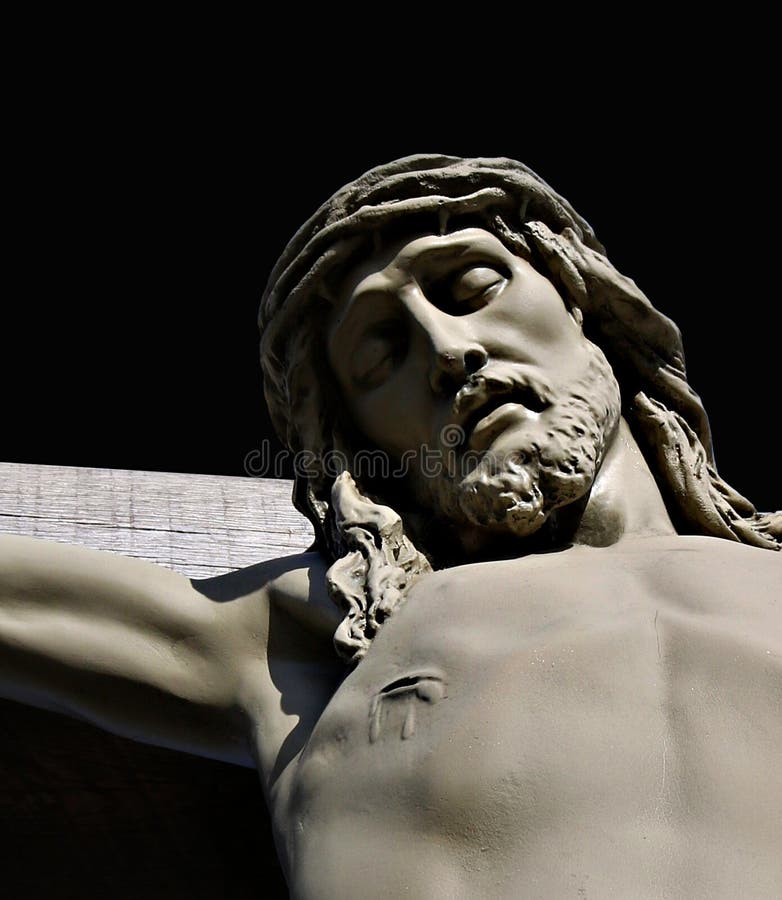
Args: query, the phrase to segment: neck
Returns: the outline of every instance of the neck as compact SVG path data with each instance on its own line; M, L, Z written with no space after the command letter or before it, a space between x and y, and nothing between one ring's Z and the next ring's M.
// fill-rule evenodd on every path
M664 504L660 491L626 421L622 418L612 440L583 510L579 517L571 538L572 543L596 546L607 546L627 538L676 533ZM564 514L559 517L566 520L568 516Z
M474 559L494 559L523 555L575 545L606 547L624 539L676 533L655 480L624 418L622 417L611 439L603 462L587 498L552 512L549 520L539 532L523 540L523 550L520 555L519 539L502 537L473 529L463 529L457 535L463 552Z

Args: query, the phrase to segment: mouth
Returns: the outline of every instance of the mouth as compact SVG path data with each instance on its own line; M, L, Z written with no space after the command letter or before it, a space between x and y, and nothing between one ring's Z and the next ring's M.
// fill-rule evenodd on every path
M496 393L470 412L461 425L463 432L462 446L469 444L471 450L483 449L481 445L490 443L494 436L508 424L509 418L518 416L520 409L527 413L537 415L552 405L540 396L536 390L528 386L516 386L509 390Z

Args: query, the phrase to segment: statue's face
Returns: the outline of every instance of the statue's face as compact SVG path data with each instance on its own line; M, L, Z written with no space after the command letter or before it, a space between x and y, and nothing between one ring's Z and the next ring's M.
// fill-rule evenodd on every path
M512 254L492 233L474 227L442 236L430 234L404 239L357 265L344 280L328 333L329 357L352 421L374 447L384 450L395 460L406 460L419 499L454 518L484 525L508 527L521 534L536 530L551 510L572 498L561 482L547 499L538 483L542 468L554 467L569 488L588 489L602 453L605 431L618 417L618 390L602 353L588 340L552 283L525 260ZM606 398L605 381L613 382Z

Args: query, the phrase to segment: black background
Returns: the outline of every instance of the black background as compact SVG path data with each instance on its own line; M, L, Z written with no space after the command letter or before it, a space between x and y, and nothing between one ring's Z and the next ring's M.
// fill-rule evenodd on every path
M302 106L301 98L260 90L231 94L230 83L177 85L144 81L51 91L17 135L19 160L11 186L17 198L8 245L13 277L6 292L2 350L5 431L1 456L10 461L242 475L245 456L271 434L262 399L255 319L259 297L271 266L295 229L332 191L373 165L412 152L511 156L529 163L591 222L611 257L683 331L691 382L703 397L711 417L720 472L762 508L781 505L774 453L779 344L777 139L763 111L771 99L771 88L753 81L739 93L726 77L724 94L718 81L636 92L634 99L602 99L596 90L529 106L509 88L486 96L484 105L450 96L446 111L433 96L382 95L374 106L345 103Z
M606 55L594 48L578 63L551 39L543 63L527 60L531 35L516 35L509 72L471 59L441 58L431 48L407 45L373 55L370 35L303 71L305 55L289 47L281 65L265 58L280 35L264 32L256 47L214 57L212 43L187 43L187 34L169 30L156 54L142 41L115 58L111 40L87 54L66 53L45 68L28 59L10 82L11 104L6 113L6 279L0 329L0 375L3 385L0 458L10 461L242 475L245 456L271 434L262 401L255 321L258 301L269 270L295 228L335 189L373 165L413 152L514 156L535 168L591 222L614 263L683 328L690 378L710 412L720 472L763 509L782 507L778 461L779 305L777 84L769 51L759 44L762 27L739 27L732 17L719 34L688 35L682 48L654 43L651 58L635 60L635 33ZM3 871L27 896L250 897L263 884L268 896L282 896L255 775L97 735L79 723L60 724L20 709L4 723L8 811L2 821ZM748 61L738 63L735 50L743 40Z

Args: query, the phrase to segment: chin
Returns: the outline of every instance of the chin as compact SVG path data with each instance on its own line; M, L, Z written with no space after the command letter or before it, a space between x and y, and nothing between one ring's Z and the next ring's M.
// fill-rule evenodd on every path
M588 496L619 420L621 405L619 387L600 349L593 345L594 351L588 371L570 391L555 398L551 406L534 419L509 428L495 439L490 448L469 463L469 470L450 474L438 479L419 479L414 488L422 504L458 527L464 526L491 534L526 538L540 531L554 511L578 502Z
M462 522L491 532L525 538L539 531L555 510L575 503L587 495L594 481L597 459L593 456L566 468L546 465L522 452L505 457L498 462L496 457L488 457L473 473L455 486L455 498ZM574 459L572 452L569 458Z

